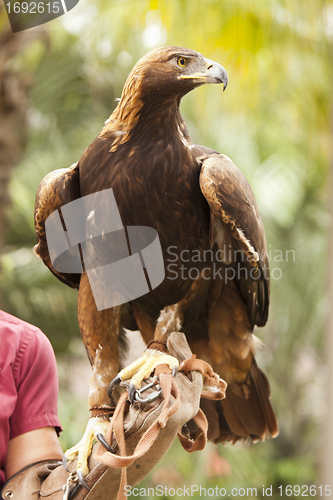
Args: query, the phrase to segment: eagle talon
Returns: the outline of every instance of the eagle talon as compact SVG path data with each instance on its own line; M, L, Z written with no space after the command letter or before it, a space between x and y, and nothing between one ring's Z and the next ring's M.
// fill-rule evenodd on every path
M128 392L128 399L132 405L134 403L137 390L137 389L134 384L130 384Z
M110 399L111 399L112 393L114 388L121 383L122 380L120 376L118 374L111 382L107 390L107 394Z
M91 454L93 445L97 438L98 433L104 435L109 425L109 419L106 419L105 416L94 416L89 419L85 432L79 443L74 446L65 452L65 460L72 461L77 458L76 470L79 478L81 478L80 485L85 486L83 483L84 479L89 473L88 459ZM64 463L66 469L66 461Z
M67 472L72 472L67 468L67 464L68 460L65 454L64 455L62 461L63 466Z
M114 386L119 380L122 381L130 380L130 384L128 392L128 399L132 405L134 401L145 402L153 400L158 397L159 397L159 393L157 392L152 396L154 399L149 395L148 398L140 399L140 389L142 381L148 379L152 374L157 366L167 364L174 376L176 375L179 363L177 359L174 357L155 349L150 349L148 348L142 356L130 365L121 370L115 379L110 384L109 388Z
M85 488L89 491L90 491L90 489L88 485L86 483L84 479L84 475L82 471L77 471L78 479L79 484Z
M103 435L104 434L98 433L97 432L96 437L100 443L105 447L108 452L113 453L112 449L111 448L105 439Z

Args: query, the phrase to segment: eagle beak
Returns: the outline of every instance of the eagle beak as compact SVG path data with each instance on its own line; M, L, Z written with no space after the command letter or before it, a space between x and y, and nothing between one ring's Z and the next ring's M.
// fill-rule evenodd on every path
M205 59L206 64L206 68L205 79L207 83L211 83L216 84L223 83L223 91L225 90L228 84L228 76L227 72L223 66L211 60L207 59Z
M178 77L184 79L188 79L201 80L202 84L209 83L218 84L223 83L223 91L225 90L228 84L228 76L227 72L224 67L217 63L211 60L205 58L206 71L201 73L198 72L190 74L184 74Z

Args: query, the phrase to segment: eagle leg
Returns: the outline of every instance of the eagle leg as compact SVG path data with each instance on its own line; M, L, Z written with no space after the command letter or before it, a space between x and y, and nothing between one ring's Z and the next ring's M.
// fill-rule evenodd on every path
M107 388L119 369L120 360L124 354L125 342L124 332L121 326L121 310L119 306L105 310L97 310L87 275L83 273L81 277L78 301L78 314L80 330L93 370L90 386L88 406L93 410L110 409L110 400L107 394ZM72 460L78 456L77 469L78 476L82 479L89 473L88 460L94 443L97 438L105 446L103 439L106 430L109 424L108 414L103 415L99 414L90 417L85 431L79 443L65 452L66 459Z
M134 401L136 392L141 386L142 381L146 379L150 376L157 366L162 365L167 365L175 376L177 372L179 364L178 360L166 352L162 352L158 347L158 342L164 344L169 335L175 331L179 331L181 327L181 309L178 304L168 306L163 309L157 322L154 334L153 347L151 348L148 347L142 356L131 364L120 371L110 384L108 391L110 397L113 388L121 382L127 380L131 381L129 389L129 398L130 402Z

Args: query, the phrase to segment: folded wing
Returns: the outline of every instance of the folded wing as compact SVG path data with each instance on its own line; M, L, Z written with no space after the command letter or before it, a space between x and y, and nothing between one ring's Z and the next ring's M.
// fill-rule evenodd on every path
M68 168L61 169L51 172L44 178L40 184L36 197L34 218L35 220L35 228L38 242L34 248L35 254L42 259L44 263L58 279L73 288L79 288L81 274L60 273L53 268L49 253L46 237L45 224L46 219L55 211L64 205L79 198L80 196L79 173L79 164L77 163Z
M223 279L218 276L212 280L208 306L208 345L200 347L206 350L206 355L216 372L228 382L227 397L221 402L204 401L203 406L210 422L210 438L215 441L235 441L248 438L255 440L277 435L278 429L276 418L269 401L270 393L269 385L266 377L257 366L254 356L257 339L252 333L254 325L263 326L267 321L269 301L269 269L264 228L259 213L252 189L243 174L228 157L214 152L207 154L197 160L202 162L200 177L200 188L210 207L210 243L219 256L218 261L223 263Z

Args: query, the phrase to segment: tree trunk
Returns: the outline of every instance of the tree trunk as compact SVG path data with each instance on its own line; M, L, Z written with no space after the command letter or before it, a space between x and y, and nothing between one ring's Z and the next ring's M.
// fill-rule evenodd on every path
M42 30L31 30L13 35L4 6L0 3L0 250L5 242L6 216L6 211L9 205L8 184L13 167L17 164L22 154L25 140L26 123L27 101L25 97L25 91L26 85L22 76L12 70L10 62L20 51L24 50L31 41L44 34Z

